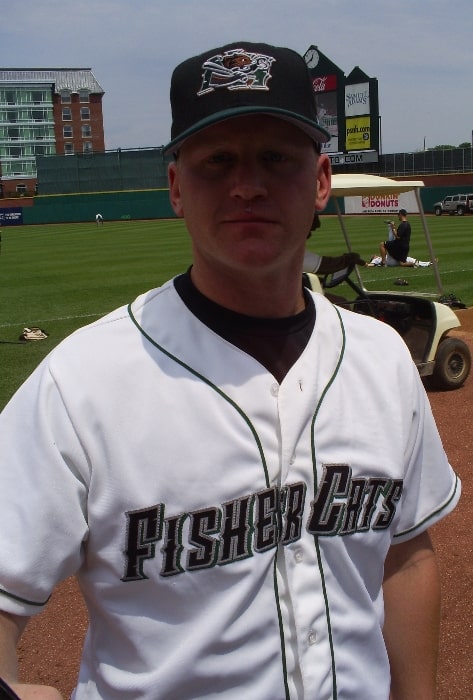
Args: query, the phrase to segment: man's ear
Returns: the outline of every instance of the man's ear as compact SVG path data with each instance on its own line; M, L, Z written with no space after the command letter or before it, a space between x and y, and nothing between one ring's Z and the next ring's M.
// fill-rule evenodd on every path
M317 166L318 170L317 183L317 189L315 207L316 211L322 211L326 206L330 197L331 191L331 162L327 154L321 154L318 159Z
M176 215L182 218L184 214L180 190L178 166L176 162L171 162L168 166L168 179L170 198L171 205Z

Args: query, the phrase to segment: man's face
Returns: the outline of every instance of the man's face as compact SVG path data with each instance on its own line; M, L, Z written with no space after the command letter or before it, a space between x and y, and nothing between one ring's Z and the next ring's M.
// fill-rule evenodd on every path
M170 165L169 172L171 202L177 215L184 217L193 242L194 266L203 263L208 271L214 266L243 271L295 266L302 257L315 209L323 209L329 196L330 166L327 156L317 156L313 143L301 130L282 120L267 116L248 116L233 119L208 128L188 139L181 148L177 162Z

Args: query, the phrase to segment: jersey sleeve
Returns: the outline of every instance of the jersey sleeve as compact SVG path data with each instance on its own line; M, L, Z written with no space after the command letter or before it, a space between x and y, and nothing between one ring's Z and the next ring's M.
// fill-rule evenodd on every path
M406 466L401 513L394 535L393 544L411 539L427 529L451 512L457 504L461 494L461 482L449 463L434 419L429 401L415 366L413 364L413 411L409 439L406 446Z
M57 582L77 572L82 560L82 544L87 537L87 482L89 478L87 460L49 369L48 360L45 360L18 391L0 415L0 490L3 506L0 510L0 609L18 615L32 615L41 611Z

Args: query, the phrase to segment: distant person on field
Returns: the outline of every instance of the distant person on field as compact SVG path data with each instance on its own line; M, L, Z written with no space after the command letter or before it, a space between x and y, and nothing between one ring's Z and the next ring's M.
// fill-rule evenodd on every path
M411 226L407 219L407 213L406 209L399 209L398 217L400 222L397 227L393 221L389 223L393 238L389 237L390 239L380 243L381 265L386 265L386 259L388 254L402 266L407 266L412 267L413 263L406 261L409 253L411 231Z
M103 216L99 213L97 213L95 219L96 217L96 224L99 225L103 225Z

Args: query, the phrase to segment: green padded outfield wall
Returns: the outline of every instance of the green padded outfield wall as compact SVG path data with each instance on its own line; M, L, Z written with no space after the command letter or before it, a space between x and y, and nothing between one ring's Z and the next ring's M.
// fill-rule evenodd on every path
M73 223L91 221L95 223L95 214L101 213L105 221L173 218L177 218L169 201L169 189L122 192L115 192L63 195L52 195L36 196L32 207L23 207L23 224L29 225L36 224ZM335 214L335 207L330 201L324 213L329 214Z
M85 194L53 195L36 196L32 207L23 207L23 224L39 224L70 223L91 221L95 223L95 214L101 213L105 222L113 220L175 218L169 199L169 192L167 188L163 189L136 191L102 192Z
M164 156L161 148L120 150L103 153L87 154L76 154L68 156L37 156L38 193L34 198L34 206L23 209L23 224L61 223L95 221L95 214L101 213L105 221L135 219L154 219L175 217L169 201L169 193L167 187L167 167L171 156Z
M105 221L135 219L152 219L175 218L169 199L169 192L167 188L153 190L112 192L63 195L47 195L34 197L34 206L23 208L23 224L46 224L84 222L88 221L95 222L95 214L101 213ZM450 187L426 187L421 189L421 198L425 214L433 213L433 204L448 195L457 193L462 190L473 191L473 186L466 188L448 186ZM335 214L335 208L331 200L324 213L329 214ZM343 201L339 206L344 210Z

